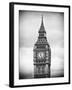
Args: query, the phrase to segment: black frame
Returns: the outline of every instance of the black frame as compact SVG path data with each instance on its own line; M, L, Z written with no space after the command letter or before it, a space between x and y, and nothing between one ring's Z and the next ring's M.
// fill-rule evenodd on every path
M39 86L52 85L57 85L66 84L70 84L70 6L68 5L59 5L45 4L40 4L30 3L26 3L14 2L10 2L9 5L9 86L12 87L22 87L35 86ZM69 18L68 16L69 20L68 23L69 21L69 34L68 32L69 38L69 48L68 46L69 50L68 53L69 51L69 73L68 82L58 83L54 83L48 84L50 83L46 84L42 84L28 85L24 85L14 86L14 5L30 5L37 6L41 6L48 7L46 6L53 7L59 7L68 8L69 10Z

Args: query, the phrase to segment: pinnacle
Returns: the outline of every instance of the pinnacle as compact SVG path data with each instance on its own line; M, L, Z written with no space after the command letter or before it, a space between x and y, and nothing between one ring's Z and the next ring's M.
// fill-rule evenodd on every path
M46 33L43 22L43 14L41 17L42 19L40 28L39 33Z

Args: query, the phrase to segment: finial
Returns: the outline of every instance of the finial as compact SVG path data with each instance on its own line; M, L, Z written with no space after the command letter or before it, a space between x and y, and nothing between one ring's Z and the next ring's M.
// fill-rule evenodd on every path
M41 14L41 24L40 28L39 33L46 33L44 28L43 19L43 14Z
M41 15L42 17L43 20L43 14Z
M43 14L41 14L41 25L43 25Z
M41 14L42 22L43 20L43 14Z

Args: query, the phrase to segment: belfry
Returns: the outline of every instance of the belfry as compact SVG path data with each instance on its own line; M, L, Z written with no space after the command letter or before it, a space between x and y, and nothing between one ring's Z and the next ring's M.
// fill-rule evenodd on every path
M34 68L34 78L47 78L48 77L49 79L50 75L50 71L51 59L51 51L49 43L47 42L46 33L43 21L43 15L42 18L41 25L38 32L39 34L37 41L34 45L33 54Z

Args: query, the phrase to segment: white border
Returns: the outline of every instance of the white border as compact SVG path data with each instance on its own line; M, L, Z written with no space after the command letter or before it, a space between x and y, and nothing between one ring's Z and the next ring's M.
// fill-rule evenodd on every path
M46 84L50 83L48 84L55 83L59 83L68 82L68 78L69 76L68 75L69 65L68 61L69 63L68 59L69 55L68 57L68 46L69 48L68 43L68 30L69 32L68 28L69 30L68 21L68 16L69 18L68 13L69 12L68 8L64 8L60 7L62 8L58 7L47 7L37 6L23 5L15 5L14 8L14 86L17 85L15 86L22 85L27 85L42 84ZM56 78L50 78L36 79L27 79L19 80L19 65L18 67L19 63L18 65L19 61L18 58L19 50L18 52L19 48L19 10L26 10L41 11L45 11L60 12L64 12L64 77Z

